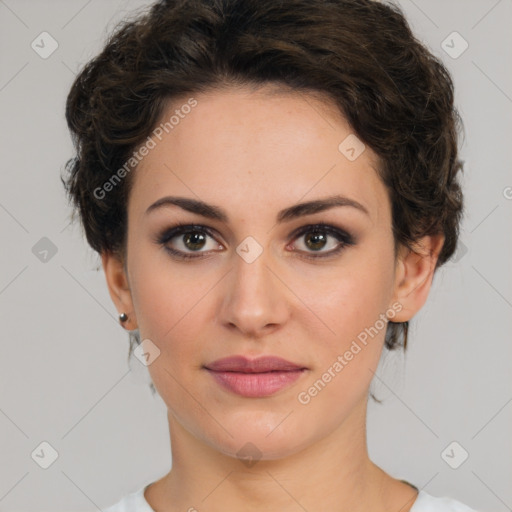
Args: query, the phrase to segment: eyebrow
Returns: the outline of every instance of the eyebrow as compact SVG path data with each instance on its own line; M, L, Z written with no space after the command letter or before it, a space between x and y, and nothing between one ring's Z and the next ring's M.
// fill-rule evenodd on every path
M364 213L369 216L367 208L357 201L341 195L336 195L297 204L284 209L279 212L276 218L277 222L280 223L304 216L324 211L335 207L350 206ZM185 210L202 216L211 219L223 222L228 224L229 216L221 207L206 203L202 201L184 197L172 196L166 196L159 199L147 208L145 215L160 208L175 205Z

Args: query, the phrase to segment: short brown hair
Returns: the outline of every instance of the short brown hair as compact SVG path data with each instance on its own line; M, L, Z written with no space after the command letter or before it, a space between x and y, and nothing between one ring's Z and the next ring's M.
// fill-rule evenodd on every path
M402 12L396 5L364 0L162 0L134 19L123 21L111 35L101 53L85 65L74 81L67 99L66 118L78 154L65 165L68 173L62 180L80 218L89 244L98 252L110 251L124 256L127 227L127 201L132 180L131 173L103 198L94 193L130 158L132 153L151 133L169 99L228 86L257 86L273 83L296 91L321 93L332 99L357 136L377 154L380 161L379 174L390 195L395 249L400 245L410 248L422 236L442 233L446 237L435 268L448 260L455 251L463 208L461 188L456 178L463 165L458 158L457 131L461 122L454 104L453 84L448 71L414 36ZM388 349L407 344L408 322L396 323L389 321L385 343Z

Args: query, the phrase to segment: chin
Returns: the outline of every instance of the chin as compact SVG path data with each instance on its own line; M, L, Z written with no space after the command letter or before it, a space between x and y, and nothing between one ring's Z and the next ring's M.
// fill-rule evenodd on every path
M250 421L250 415L246 415L245 421L240 421L232 423L224 423L228 431L233 434L233 438L222 430L220 439L215 433L211 438L205 431L208 444L216 450L228 456L246 461L246 466L251 467L250 461L282 459L293 455L301 451L321 437L320 433L315 436L313 432L309 433L302 421L302 426L290 421L291 418L285 420L280 426L276 427L288 413L280 415L280 420L276 422L272 414L271 421L264 422L261 418L261 413L259 413L260 418L256 424ZM290 420L286 429L281 427Z
M286 441L277 438L271 441L263 436L259 437L248 437L242 441L237 442L232 440L227 444L217 445L219 444L212 445L216 450L230 457L238 459L249 468L253 466L259 461L269 461L283 459L293 455L299 452L308 445L302 439L295 441L288 438Z

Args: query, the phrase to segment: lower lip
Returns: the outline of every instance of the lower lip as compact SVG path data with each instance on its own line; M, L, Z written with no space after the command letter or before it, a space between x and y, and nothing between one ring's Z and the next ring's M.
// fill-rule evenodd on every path
M256 398L270 396L278 391L287 387L297 380L306 370L286 371L276 371L265 373L246 373L208 370L217 382L226 389L241 396Z

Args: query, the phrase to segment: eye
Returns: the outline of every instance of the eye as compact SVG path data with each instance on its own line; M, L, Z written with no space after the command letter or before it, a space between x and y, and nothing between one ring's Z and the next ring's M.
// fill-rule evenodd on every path
M222 250L223 246L217 242L210 229L201 225L179 224L167 230L157 237L156 242L161 245L174 257L178 259L189 259L205 257L205 253L217 250ZM348 246L355 245L356 241L353 236L341 229L327 224L316 224L301 227L291 235L294 241L303 238L302 248L298 250L302 257L311 259L334 256ZM331 250L322 250L329 246ZM211 239L209 246L207 241Z
M210 231L204 226L185 224L181 224L167 230L163 234L158 237L157 242L165 247L165 249L174 256L181 259L186 259L202 257L204 252L210 251L223 248L213 237ZM208 237L213 240L208 246ZM177 241L173 242L174 238ZM199 254L193 254L194 252Z
M309 258L313 258L329 257L339 253L347 246L355 245L355 239L347 232L336 227L325 224L316 224L300 228L295 234L294 240L303 238L304 241L302 245L305 249L298 251L308 253L304 257ZM333 244L333 242L329 243L329 238L333 238L338 242ZM326 247L328 247L331 246L331 250L322 251Z

